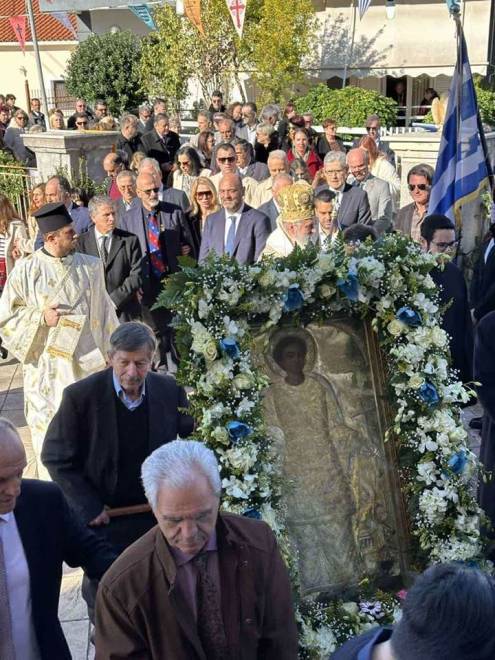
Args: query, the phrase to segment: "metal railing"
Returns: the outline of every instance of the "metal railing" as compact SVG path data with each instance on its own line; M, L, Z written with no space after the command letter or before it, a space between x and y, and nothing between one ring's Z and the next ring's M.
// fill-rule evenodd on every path
M0 164L0 193L4 194L14 206L19 216L23 219L28 219L30 202L29 199L29 194L33 187L33 179L30 173L30 170L13 164Z

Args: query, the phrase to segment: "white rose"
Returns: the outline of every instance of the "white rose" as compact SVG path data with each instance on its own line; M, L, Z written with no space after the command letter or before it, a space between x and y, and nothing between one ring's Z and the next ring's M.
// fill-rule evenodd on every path
M246 374L238 374L233 380L234 385L237 389L242 390L248 389L252 387L253 383L252 379Z
M327 284L321 284L317 289L318 295L322 298L328 298L332 296L335 292L336 291L334 287L332 287Z
M424 383L424 378L419 374L415 374L409 379L408 386L413 389L419 389Z
M396 337L403 333L406 329L406 325L402 322L397 319L394 319L388 323L387 329L392 336Z
M351 615L357 615L359 612L359 608L356 602L349 601L342 604L342 608L348 613Z

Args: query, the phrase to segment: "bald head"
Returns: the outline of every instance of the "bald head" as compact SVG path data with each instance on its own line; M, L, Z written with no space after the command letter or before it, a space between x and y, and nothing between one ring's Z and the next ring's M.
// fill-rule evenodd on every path
M114 179L119 172L123 170L125 166L122 159L118 154L111 152L104 157L103 164L103 168L108 176Z
M9 420L0 417L0 514L8 513L14 509L17 498L20 493L22 473L26 465L26 454L21 440L16 429Z
M159 204L159 187L160 187L156 173L141 172L136 179L136 190L138 198L140 199L145 209L149 211L155 210Z
M350 174L354 176L357 181L364 181L368 175L369 170L368 165L368 154L363 148L354 148L349 151L347 155L347 164L349 168Z
M236 213L241 207L243 203L244 189L240 175L233 173L225 173L221 179L219 185L219 195L222 205L228 213Z

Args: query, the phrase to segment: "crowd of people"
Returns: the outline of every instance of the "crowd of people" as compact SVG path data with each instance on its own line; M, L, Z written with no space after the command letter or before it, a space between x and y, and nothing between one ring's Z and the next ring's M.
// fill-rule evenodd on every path
M31 189L28 218L21 218L9 198L0 194L0 330L3 348L22 363L26 417L32 441L24 447L14 426L0 418L0 659L5 660L65 659L71 657L56 614L62 562L85 567L84 591L94 628L97 659L137 657L162 659L297 658L297 633L288 575L271 529L262 521L219 513L221 489L217 459L202 443L187 439L196 424L188 412L187 394L174 378L179 359L174 340L171 311L155 306L166 279L179 270L179 258L186 255L201 264L213 254L226 255L246 265L268 256L285 258L298 246L326 246L341 234L346 242L375 241L390 231L407 236L426 252L457 255L457 229L447 217L427 213L434 170L419 162L406 173L411 202L400 209L395 155L381 135L379 116L368 116L363 137L348 146L336 135L336 121L325 119L321 135L315 130L311 114L297 115L294 105L257 107L254 102L224 105L221 92L214 92L209 109L198 112L196 135L181 139L180 126L173 123L161 98L115 120L108 116L106 102L97 100L93 110L80 98L66 127L79 131L111 119L120 132L115 146L102 160L107 194L90 197L57 173ZM402 621L393 631L379 628L345 646L334 657L407 660L448 658L482 660L495 657L495 634L490 619L495 612L494 580L473 568L443 566L428 570L408 593ZM470 294L455 260L431 272L446 310L442 323L449 336L453 365L463 382L481 381L480 398L486 411L481 452L489 469L495 462L495 360L492 349L495 320L495 224L482 246ZM32 126L47 126L38 101L33 98L29 116L8 96L0 107L0 139L15 153L13 138ZM479 497L495 523L495 485L483 483ZM65 127L65 118L55 111L48 120L55 129ZM442 617L435 615L441 601Z

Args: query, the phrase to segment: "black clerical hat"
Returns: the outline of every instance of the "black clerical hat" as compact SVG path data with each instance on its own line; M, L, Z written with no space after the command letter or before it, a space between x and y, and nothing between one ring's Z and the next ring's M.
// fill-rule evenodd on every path
M65 205L61 201L44 205L33 214L36 219L40 230L43 235L57 230L71 223L72 219Z

